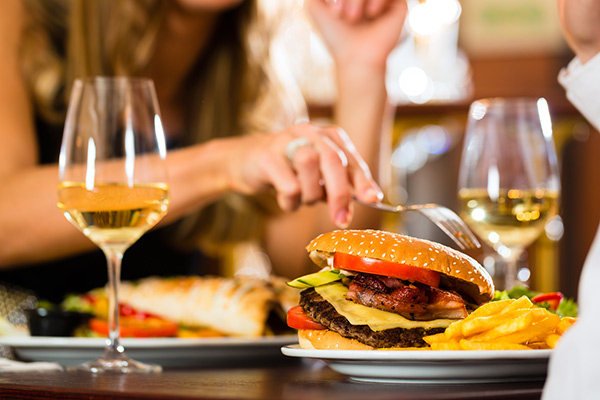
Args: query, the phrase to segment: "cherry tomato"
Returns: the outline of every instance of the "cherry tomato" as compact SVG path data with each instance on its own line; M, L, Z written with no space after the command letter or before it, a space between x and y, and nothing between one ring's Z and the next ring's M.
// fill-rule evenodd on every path
M164 337L175 336L178 330L178 325L173 322L158 318L151 317L141 320L135 317L120 317L120 329L121 337L134 337L138 338L151 337ZM96 333L103 336L108 336L108 321L103 319L93 318L89 322L90 328Z
M119 310L120 316L125 317L134 317L141 320L152 317L153 318L161 318L151 313L149 313L140 311L128 305L120 303L119 306Z
M548 303L551 311L556 311L559 305L562 301L564 297L561 292L555 292L551 293L545 293L535 296L531 300L536 303Z
M304 330L317 330L328 329L320 324L312 320L304 311L300 305L290 308L287 314L287 322L288 326L295 329Z
M333 268L342 269L353 271L393 277L401 279L416 281L434 287L439 287L440 276L439 272L404 264L358 256L344 253L336 252L334 255Z

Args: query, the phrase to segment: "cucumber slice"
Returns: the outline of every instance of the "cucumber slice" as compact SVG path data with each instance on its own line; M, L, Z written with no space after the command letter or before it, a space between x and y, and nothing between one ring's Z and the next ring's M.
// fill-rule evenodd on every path
M343 275L341 274L339 270L326 270L302 276L290 282L287 282L287 286L288 285L295 288L302 289L312 287L320 286L342 279Z

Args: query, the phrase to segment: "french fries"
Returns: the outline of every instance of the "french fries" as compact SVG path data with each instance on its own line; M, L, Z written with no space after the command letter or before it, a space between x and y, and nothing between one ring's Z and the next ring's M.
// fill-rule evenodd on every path
M515 300L506 300L488 303L480 307L464 319L453 323L441 333L424 337L424 341L430 345L432 350L517 350L540 349L552 349L566 330L576 322L576 318L565 317L561 318L547 310L536 306L525 296Z

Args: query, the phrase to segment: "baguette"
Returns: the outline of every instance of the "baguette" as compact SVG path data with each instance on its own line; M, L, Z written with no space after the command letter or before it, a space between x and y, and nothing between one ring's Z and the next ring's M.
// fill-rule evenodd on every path
M194 276L169 278L149 277L136 282L122 282L119 294L120 302L129 305L135 309L153 314L189 327L203 327L210 328L231 336L258 337L269 333L267 322L270 313L275 312L284 315L289 303L290 292L270 281L248 278L240 278L202 277Z

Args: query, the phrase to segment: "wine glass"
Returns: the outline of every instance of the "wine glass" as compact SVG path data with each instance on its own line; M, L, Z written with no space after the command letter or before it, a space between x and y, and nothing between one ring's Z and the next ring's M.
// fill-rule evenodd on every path
M162 370L160 366L143 364L128 357L120 343L118 292L122 259L125 251L166 214L168 206L168 191L166 165L166 148L157 99L152 81L140 78L112 77L96 77L74 81L62 141L59 162L58 206L62 209L66 218L77 227L105 253L108 266L108 282L107 293L109 301L108 325L109 329L104 357L84 364L78 368L94 372L154 372Z
M504 274L495 285L500 289L508 290L518 284L526 284L528 277L518 278L517 262L527 247L535 241L542 232L548 219L557 213L560 189L560 183L549 109L545 99L511 98L480 99L471 104L459 173L458 190L462 217L478 236L494 248L505 264Z

